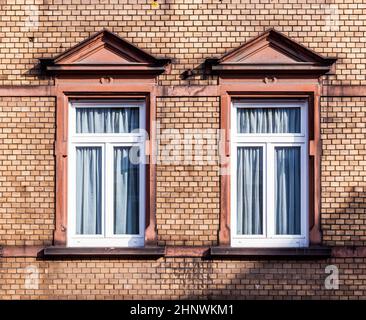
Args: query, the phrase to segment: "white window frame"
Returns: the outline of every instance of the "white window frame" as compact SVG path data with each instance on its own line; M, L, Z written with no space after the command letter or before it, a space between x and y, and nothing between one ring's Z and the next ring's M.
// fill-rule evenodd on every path
M146 119L145 114L146 105L145 100L129 100L77 100L69 102L68 129L68 213L67 244L70 247L139 247L144 246L145 218L145 208L146 160L145 146L146 138L145 123ZM139 165L139 234L133 235L117 235L113 234L113 221L114 217L113 204L114 157L113 152L113 147L130 147L133 146L139 146L142 160ZM76 147L102 147L102 231L101 235L80 235L76 233ZM76 133L76 108L84 108L100 108L135 107L139 108L139 131L131 133Z
M231 107L231 119L230 142L231 156L230 160L231 174L231 220L231 246L236 247L305 247L309 246L308 197L308 119L308 103L304 100L290 99L256 100L242 99L232 100ZM263 155L263 235L237 235L237 176L236 172L237 168L237 149L240 147L255 147L258 146L262 147ZM301 235L275 235L275 228L275 147L301 147ZM301 108L301 133L238 133L237 126L237 108L278 108L280 107L293 108L291 107Z

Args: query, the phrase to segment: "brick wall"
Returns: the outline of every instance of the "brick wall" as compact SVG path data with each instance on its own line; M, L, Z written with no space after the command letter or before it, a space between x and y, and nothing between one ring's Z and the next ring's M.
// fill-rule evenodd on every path
M366 245L366 214L365 180L366 164L365 160L366 152L365 148L366 142L365 136L366 130L366 98L354 97L341 97L339 98L323 98L321 105L321 130L323 147L322 168L322 223L324 234L324 241L330 245Z
M219 222L219 201L220 197L219 182L218 144L219 114L219 99L215 97L205 98L206 97L194 98L178 97L174 98L159 98L157 105L157 120L160 124L159 155L157 169L157 222L159 243L167 245L216 245ZM189 141L193 129L195 133L195 139L202 133L202 139L197 146L191 144L191 149L184 149L184 141ZM178 141L177 148L171 150L167 147L174 145L174 141Z
M205 58L211 56L219 56L267 29L273 27L321 54L338 57L337 75L331 79L333 83L366 84L366 63L364 57L366 53L365 21L366 9L364 0L334 0L330 2L325 0L298 0L294 1L282 0L222 0L160 0L159 10L152 9L149 0L127 0L122 4L115 0L100 1L96 0L78 1L38 0L2 0L0 4L0 37L1 41L0 60L0 84L24 84L49 83L49 79L38 79L37 74L37 59L43 57L51 57L82 41L90 35L106 27L143 49L155 55L169 56L175 59L170 73L161 77L161 83L174 85L187 82L180 79L180 75L184 70L198 68ZM207 83L197 76L190 80L190 84Z
M143 299L147 297L151 299L213 299L217 298L230 299L256 298L267 299L298 299L302 298L313 299L346 299L350 296L354 299L365 298L366 259L335 259L323 261L293 261L283 260L269 261L265 260L257 261L205 261L195 258L162 258L156 261L129 260L125 261L78 260L66 261L37 261L32 258L3 258L1 262L0 275L0 295L2 299L127 299ZM324 282L328 274L324 271L327 265L337 265L339 269L339 290L324 290ZM32 286L27 280L32 272L39 275L38 288Z
M158 78L160 85L217 84L217 78L204 79L199 73L204 58L219 56L268 28L273 27L321 54L338 57L335 74L324 81L328 84L366 85L366 6L363 0L333 0L337 30L329 29L329 1L250 0L160 0L160 8L154 11L147 0L128 0L122 4L116 0L94 0L80 1L36 0L32 2L24 0L0 1L0 85L53 84L51 79L38 76L38 59L60 53L105 27L153 54L173 58L172 71ZM286 298L327 298L331 299L366 298L366 262L364 258L336 258L310 261L288 260L202 260L198 258L161 258L157 260L75 260L43 261L35 258L1 257L0 262L0 298L8 299L27 298L153 298ZM53 146L55 130L55 98L0 97L0 245L51 245L54 226L55 191ZM322 168L322 224L325 245L365 245L366 236L365 183L365 126L366 98L322 98L321 109L321 125L323 145ZM216 245L219 222L219 187L220 177L217 165L186 164L178 162L171 165L157 164L157 217L158 239L160 245ZM204 129L219 127L219 97L160 97L157 102L157 116L162 129L175 129L182 134L186 128ZM340 290L324 290L325 267L331 263L339 268ZM40 283L38 289L26 289L26 275L33 270L39 271ZM198 74L187 80L180 79L185 69L193 69ZM209 149L218 143L216 138L205 145ZM160 143L162 148L167 145L169 137L163 137ZM29 11L34 12L34 18L30 18Z
M54 176L55 166L53 152L55 133L55 103L54 98L2 98L0 100L0 239L0 245L30 245L51 244L54 225L54 189L55 185Z

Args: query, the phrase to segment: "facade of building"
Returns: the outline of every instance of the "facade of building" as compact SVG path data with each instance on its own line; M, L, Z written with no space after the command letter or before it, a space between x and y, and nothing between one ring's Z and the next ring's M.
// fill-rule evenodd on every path
M153 3L145 0L114 1L0 0L0 299L226 299L364 299L366 295L366 210L364 190L366 183L366 3L362 0L295 0L158 0Z

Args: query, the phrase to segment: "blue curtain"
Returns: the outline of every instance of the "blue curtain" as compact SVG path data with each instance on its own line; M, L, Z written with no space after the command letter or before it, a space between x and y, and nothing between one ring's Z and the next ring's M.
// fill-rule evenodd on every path
M139 112L138 108L128 107L124 108L76 108L76 133L128 133L139 127Z
M276 210L276 234L283 234L296 235L301 234L301 176L300 157L301 151L300 147L275 147L276 161L276 177L275 188Z
M239 147L237 153L237 234L244 234L248 235L257 234L262 234L263 214L263 164L262 147Z
M114 150L114 234L139 234L139 168L138 164L132 164L129 158L129 153L130 147L116 147Z
M77 234L101 234L102 232L101 216L102 204L101 198L102 192L102 172L101 147L76 147L76 218L77 216L76 226Z
M238 108L237 124L238 132L241 133L301 133L301 112L300 108Z

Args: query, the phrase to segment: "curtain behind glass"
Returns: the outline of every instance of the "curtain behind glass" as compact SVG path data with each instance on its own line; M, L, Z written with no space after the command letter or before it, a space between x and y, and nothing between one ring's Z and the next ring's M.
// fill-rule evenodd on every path
M263 190L262 186L263 182L263 172L262 147L239 147L237 153L237 234L243 234L247 235L258 234L262 234L263 198Z
M300 147L275 147L276 159L276 181L275 185L276 213L276 234L301 234L301 180L300 157L301 151Z
M131 107L125 108L99 108L76 108L76 133L129 133L133 130L139 128L139 109Z
M139 234L139 168L138 164L132 164L129 159L129 153L130 147L116 147L114 150L114 234Z
M76 215L77 219L76 224L76 228L77 234L101 234L102 229L101 222L101 212L102 208L101 201L102 187L101 189L102 179L102 172L101 167L102 163L101 156L101 147L76 147Z
M238 108L237 121L238 133L301 133L301 108Z

